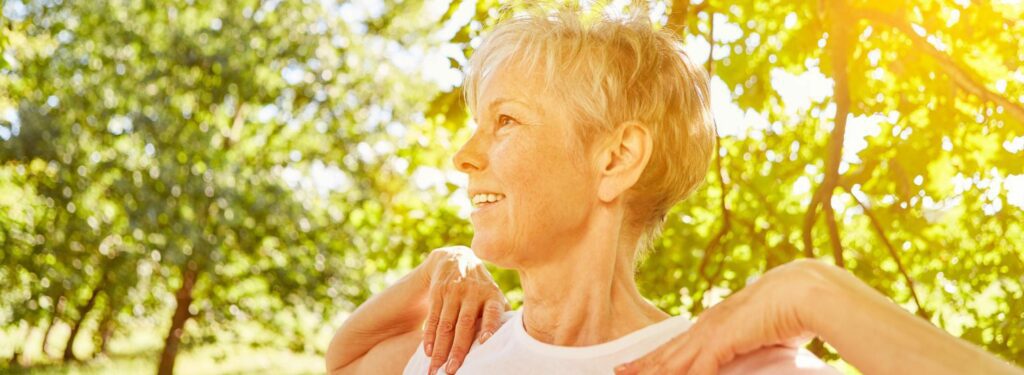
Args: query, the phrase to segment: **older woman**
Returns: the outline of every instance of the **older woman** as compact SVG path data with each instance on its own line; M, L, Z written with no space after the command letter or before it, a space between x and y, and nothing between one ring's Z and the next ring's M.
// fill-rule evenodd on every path
M669 208L695 190L703 180L715 145L706 73L682 53L676 40L669 32L655 30L643 15L623 20L583 21L575 11L535 12L500 23L472 56L465 85L466 99L479 127L453 159L456 168L469 175L469 194L475 208L471 216L475 232L471 247L434 250L412 273L366 303L349 317L333 339L326 357L330 373L432 373L436 371L497 374L542 373L611 373L618 365L645 357L619 371L656 371L663 365L671 369L734 373L835 373L810 354L782 345L814 333L784 307L735 327L696 324L701 339L718 340L708 352L684 334L692 325L685 317L671 317L645 300L634 284L634 269L639 252L656 236ZM476 257L519 272L524 294L522 309L504 314L504 298ZM822 266L805 262L783 267L755 283L776 291L788 275L811 274ZM710 311L722 321L735 322L731 306L773 307L771 301L750 297ZM809 292L777 301L807 303ZM779 297L791 294L776 292L762 295Z

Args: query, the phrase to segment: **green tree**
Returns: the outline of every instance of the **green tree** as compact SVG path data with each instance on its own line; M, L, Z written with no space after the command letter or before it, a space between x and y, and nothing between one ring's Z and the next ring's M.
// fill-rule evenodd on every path
M88 320L98 323L94 339L100 352L119 326L127 333L139 318L170 311L158 372L171 373L179 346L231 339L223 330L235 322L259 321L293 351L316 348L307 329L290 321L300 308L328 319L359 304L438 246L469 243L472 231L465 219L465 180L452 171L449 158L471 132L456 73L498 19L503 1L243 1L235 3L134 0L86 2L6 1L0 23L0 217L0 270L1 326L48 331L61 321L73 328L62 358L75 359L74 343ZM820 257L845 267L919 316L1020 364L1024 364L1024 235L1021 191L1008 188L1023 173L1024 126L1024 42L1014 37L1024 31L1024 6L1010 2L904 1L676 1L648 2L655 23L679 33L693 59L704 62L714 78L720 147L705 187L670 213L661 238L641 267L639 283L647 296L669 312L695 314L770 268L799 257ZM521 293L515 273L495 270L515 306ZM592 11L615 11L618 5L592 6Z

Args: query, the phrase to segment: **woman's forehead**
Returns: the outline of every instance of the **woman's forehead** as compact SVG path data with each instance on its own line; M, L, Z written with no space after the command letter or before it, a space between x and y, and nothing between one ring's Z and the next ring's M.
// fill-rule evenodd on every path
M477 112L485 111L489 112L494 110L499 105L507 103L513 103L541 113L545 112L544 103L549 103L549 94L543 87L541 76L528 70L517 67L518 64L502 64L503 66L484 77L479 87L476 108Z

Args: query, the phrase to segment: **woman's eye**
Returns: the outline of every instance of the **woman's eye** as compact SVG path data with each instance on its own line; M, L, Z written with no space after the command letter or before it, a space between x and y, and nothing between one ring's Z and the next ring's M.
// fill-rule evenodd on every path
M509 116L505 115L501 115L498 119L498 123L499 127L503 127L517 124L518 122L514 119Z

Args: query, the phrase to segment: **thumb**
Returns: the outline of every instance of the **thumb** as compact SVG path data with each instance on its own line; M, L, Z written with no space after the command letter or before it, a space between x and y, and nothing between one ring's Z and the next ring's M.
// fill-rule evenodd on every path
M628 375L637 374L639 366L634 362L628 362L630 363L625 363L618 366L614 369L615 375Z
M633 361L621 364L614 369L616 375L628 375L637 374L643 369L650 367L652 361L650 358L653 353L640 358Z

